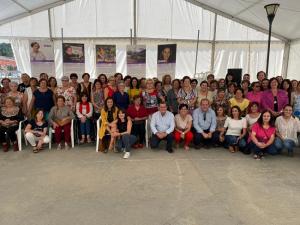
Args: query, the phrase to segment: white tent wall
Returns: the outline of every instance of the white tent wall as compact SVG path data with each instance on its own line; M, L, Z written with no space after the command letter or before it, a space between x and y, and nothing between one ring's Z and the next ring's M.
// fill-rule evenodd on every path
M300 55L300 40L296 41L293 41L291 42L289 58L288 69L288 73L287 77L290 79L295 79L299 80L299 75Z
M48 10L0 26L0 35L11 40L19 69L23 72L30 72L30 68L28 56L29 46L26 54L25 41L34 38L53 38L55 54L56 76L60 78L63 74L61 48L61 28L63 28L64 42L85 43L86 69L95 78L95 44L117 44L117 72L127 73L126 56L126 45L130 44L130 29L134 29L134 0L76 0L50 9L50 24L48 20ZM200 74L209 72L211 68L211 53L214 34L215 14L209 11L183 0L137 0L136 10L136 32L137 38L135 44L145 44L147 49L146 68L146 77L152 77L156 75L157 67L157 45L167 43L177 43L176 77L180 78L186 75L194 76L195 64L197 31L200 30L198 60L196 73ZM244 72L250 73L255 80L255 75L258 70L265 70L267 43L267 35L226 18L218 15L216 26L216 43L213 72L219 77L225 76L228 67L242 67ZM269 74L281 74L284 44L276 42L271 45ZM116 11L116 5L121 10Z

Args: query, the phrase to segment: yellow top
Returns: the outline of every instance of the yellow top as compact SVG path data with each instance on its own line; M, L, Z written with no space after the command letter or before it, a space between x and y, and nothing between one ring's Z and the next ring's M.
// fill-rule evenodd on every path
M101 111L101 115L99 134L98 134L100 139L102 139L104 137L107 126L107 121L108 123L107 119L108 113L103 108ZM117 118L117 112L118 110L117 107L113 113L113 119L116 120Z
M234 97L229 100L230 104L231 107L236 106L238 106L241 110L243 112L246 110L249 104L249 100L245 98L244 98L242 102L237 102L237 101Z
M140 89L129 89L128 92L129 97L132 102L134 96L139 95L140 95L141 91Z

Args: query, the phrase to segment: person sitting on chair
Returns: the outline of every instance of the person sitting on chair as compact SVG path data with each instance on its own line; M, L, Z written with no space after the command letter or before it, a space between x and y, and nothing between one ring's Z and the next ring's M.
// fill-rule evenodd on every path
M46 120L45 122L44 114L43 110L39 109L38 109L34 119L30 121L27 125L25 129L25 136L26 138L33 148L33 153L37 153L42 149L42 145L45 143L49 143L49 138L47 134L48 124Z
M150 141L151 148L157 148L161 140L165 139L167 140L167 144L166 149L169 153L173 153L172 145L173 141L173 133L175 126L174 117L173 113L167 111L167 107L166 103L162 102L159 105L159 111L154 113L152 116L151 121L151 128L152 134L151 143Z
M65 105L65 98L62 96L58 96L56 102L57 105L51 108L48 119L49 123L53 126L53 128L55 131L55 142L56 142L58 146L56 147L61 150L61 143L62 131L64 131L64 133L65 149L69 149L69 146L71 142L71 124L72 118L73 120L75 116L70 108L70 107Z

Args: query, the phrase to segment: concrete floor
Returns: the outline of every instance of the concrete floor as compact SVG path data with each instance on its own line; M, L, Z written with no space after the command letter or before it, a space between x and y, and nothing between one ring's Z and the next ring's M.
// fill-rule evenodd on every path
M0 225L120 225L251 225L300 225L300 154L296 153L294 158L284 156L267 157L261 161L257 161L240 153L232 154L223 149L193 150L186 152L181 149L172 154L162 150L158 151L146 150L134 150L131 158L127 160L121 159L121 154L113 153L104 154L95 152L93 146L76 148L70 151L60 150L46 150L34 155L28 148L21 152L0 153Z

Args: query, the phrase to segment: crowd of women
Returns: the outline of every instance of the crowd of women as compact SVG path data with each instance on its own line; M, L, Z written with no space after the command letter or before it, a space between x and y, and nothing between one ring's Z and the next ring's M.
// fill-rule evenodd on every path
M294 149L298 142L298 133L300 129L300 81L284 79L280 76L268 79L262 70L257 75L257 81L251 82L249 73L244 75L240 84L236 83L233 75L229 74L223 79L215 79L213 74L208 75L207 79L198 84L198 80L186 76L181 79L172 80L170 75L165 75L161 81L156 78L150 79L127 76L117 73L113 76L108 77L104 74L100 74L97 79L91 82L89 73L84 73L81 77L83 82L78 82L78 75L74 73L62 77L60 82L44 73L40 74L39 79L22 73L20 84L11 81L7 78L1 79L0 100L1 107L0 118L0 139L5 153L12 146L14 150L18 152L18 143L16 133L20 121L26 120L24 128L26 138L33 148L34 153L39 152L50 140L47 134L50 126L54 131L54 139L58 149L65 148L70 148L71 136L71 121L76 120L79 128L78 132L80 144L90 143L96 139L100 140L99 150L106 153L110 150L120 152L124 151L124 158L129 158L131 149L143 148L148 138L145 134L147 128L152 134L150 142L152 148L156 148L161 140L167 140L167 152L173 152L173 139L177 148L182 141L184 149L188 150L192 142L195 149L223 146L233 153L239 151L248 154L253 153L254 159L261 159L266 154L279 154L285 149L289 156L293 156ZM99 132L95 128L96 122L100 118ZM149 121L149 127L146 127L146 121Z

